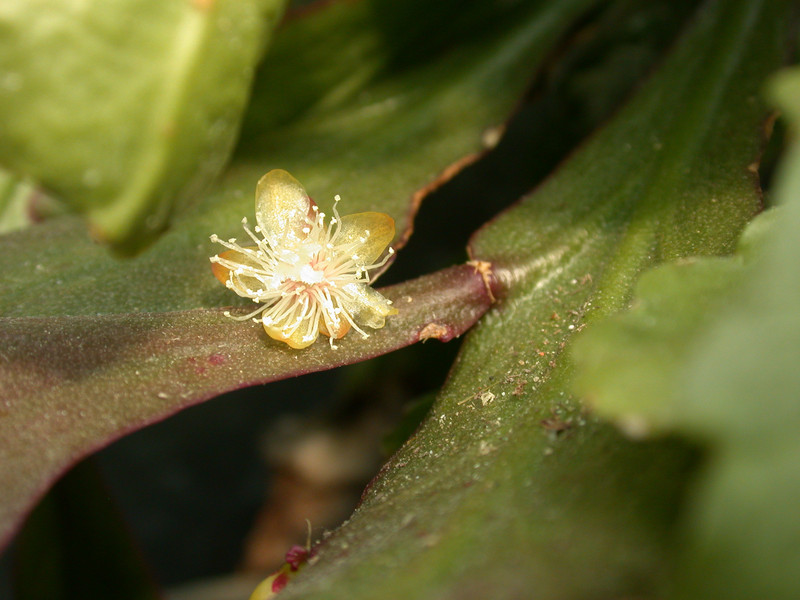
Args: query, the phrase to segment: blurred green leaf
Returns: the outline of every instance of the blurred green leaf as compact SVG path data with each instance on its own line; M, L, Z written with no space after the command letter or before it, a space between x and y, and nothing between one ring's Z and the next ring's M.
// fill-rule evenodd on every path
M676 401L677 373L687 359L687 342L718 308L720 296L729 291L743 276L744 267L740 258L703 258L673 263L653 269L642 276L636 287L632 310L594 324L575 344L573 355L579 368L575 388L597 414L612 419L632 437L641 437L658 431L671 430L682 418L681 407Z
M662 265L643 274L636 286L631 310L606 318L595 324L576 341L572 353L578 367L574 387L596 413L613 420L630 435L637 437L670 431L689 424L689 415L679 398L682 393L681 373L692 356L689 341L701 335L707 323L729 305L729 296L754 268L754 261L781 212L772 209L757 216L743 233L738 252L735 256L692 258Z
M695 487L683 526L678 578L673 594L676 598L791 599L800 596L797 574L800 564L800 520L795 504L800 491L797 432L800 425L800 380L796 366L800 358L800 270L796 267L800 246L796 234L800 221L800 146L796 141L781 169L774 197L781 207L753 222L743 240L741 256L664 266L642 277L632 311L593 325L575 347L579 392L590 398L597 409L642 434L652 429L683 434L706 445L710 457ZM772 90L795 127L800 127L800 69L777 78Z
M100 238L125 251L138 250L164 228L175 204L201 191L218 175L230 155L255 68L266 38L282 10L283 0L195 0L180 2L129 0L124 2L43 0L36 2L14 0L0 6L0 73L0 121L3 133L0 142L0 162L18 174L32 177L88 218L91 229Z
M671 531L693 457L678 441L634 443L585 413L571 393L573 366L563 351L576 329L627 306L640 272L667 259L730 252L746 223L761 205L755 173L748 169L758 157L766 108L757 99L764 76L780 64L787 37L789 2L706 1L660 70L604 130L598 133L533 194L478 232L470 246L473 257L492 261L506 295L470 333L428 420L372 482L352 519L319 546L316 564L300 573L283 593L286 599L305 598L600 598L660 596L673 566Z

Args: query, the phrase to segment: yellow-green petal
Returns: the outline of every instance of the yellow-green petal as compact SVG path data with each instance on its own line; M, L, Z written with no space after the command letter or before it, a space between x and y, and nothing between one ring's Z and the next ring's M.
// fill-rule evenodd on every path
M312 339L304 339L311 331L314 324L311 319L304 319L293 333L287 337L284 335L283 328L275 325L263 324L264 329L269 336L274 339L285 343L291 347L297 349L301 349L309 346L315 342L318 335L317 333Z
M256 191L255 211L258 225L265 237L270 240L282 239L286 236L302 237L301 229L305 226L309 215L313 218L312 203L304 188L294 177L284 170L276 169L267 173L259 180Z
M236 250L228 250L218 254L219 258L227 260L245 266L259 268L259 264L256 260L246 253ZM231 270L227 267L220 264L212 260L211 266L213 274L221 283L226 284L229 280ZM258 289L264 285L256 278L244 275L240 275L239 279L244 285L253 289ZM258 250L255 246L244 248L244 250Z
M395 234L395 226L394 219L387 214L379 212L362 212L341 217L339 234L336 240L336 246L345 246L363 241L357 250L358 262L367 265L375 263L393 239Z
M340 300L346 310L358 325L364 325L376 329L382 328L385 324L385 317L397 313L397 309L392 306L390 301L372 288L362 283L349 283L343 289L348 296Z

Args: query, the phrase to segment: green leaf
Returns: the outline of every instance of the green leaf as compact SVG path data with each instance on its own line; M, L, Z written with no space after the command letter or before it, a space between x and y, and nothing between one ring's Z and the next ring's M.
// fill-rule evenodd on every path
M283 593L284 598L374 598L378 589L381 598L598 598L659 596L672 567L670 533L692 459L684 446L675 441L633 443L584 412L571 393L573 366L563 351L577 329L627 305L639 274L651 266L677 257L730 252L748 219L762 204L751 165L758 155L765 108L756 98L765 75L779 65L785 45L788 2L741 0L705 3L660 70L605 129L598 133L533 194L478 232L471 246L473 257L493 262L506 294L469 335L429 418L373 481L352 518L318 547L314 565L300 572Z
M800 525L795 500L800 492L797 432L800 422L798 362L800 358L800 323L796 311L800 298L800 270L796 267L800 247L796 234L800 221L800 144L795 143L781 168L774 199L783 206L755 220L743 238L741 256L664 266L643 276L631 311L592 326L575 347L578 391L590 398L598 411L622 422L639 434L652 430L679 433L706 445L709 457L684 515L678 577L672 594L678 598L797 598L800 592L796 574L800 568ZM796 127L800 125L800 69L776 79L773 92Z
M743 276L744 267L740 258L701 258L661 266L644 274L636 287L632 310L594 324L575 343L573 355L579 369L575 389L597 414L613 420L630 436L639 437L658 431L669 430L682 420L681 406L675 400L678 372L686 359L687 351L686 343L718 308L720 295L730 291Z
M281 11L284 0L200 0L167 2L148 0L69 2L51 0L43 2L6 2L0 10L0 35L4 40L0 54L0 120L3 124L0 162L18 174L30 176L67 202L76 211L86 214L93 233L122 250L138 250L164 228L175 204L195 195L217 176L229 157L260 52Z
M763 254L748 274L747 281L730 298L730 305L718 311L696 337L687 339L690 347L681 375L680 407L687 431L705 435L714 451L698 489L686 523L687 545L676 595L682 598L725 594L731 599L765 597L786 600L800 596L800 586L796 574L800 568L800 521L794 500L800 493L797 432L800 425L800 378L796 367L800 358L800 320L796 309L800 301L800 271L796 263L800 247L796 236L800 222L800 145L795 141L784 161L775 191L776 202L784 205L770 237L763 245ZM796 69L774 81L773 92L794 128L795 136L800 129L800 106L796 92L800 87L800 71Z
M643 274L635 289L632 309L594 323L576 342L571 353L578 367L574 387L597 414L613 420L631 436L637 437L670 431L680 427L692 427L692 422L680 398L682 391L681 373L690 357L690 341L705 331L707 322L728 305L730 293L755 269L753 264L764 241L781 215L781 210L771 210L761 214L749 224L742 236L737 254L731 257L693 258L660 266ZM705 424L698 427L698 432L704 434Z
M30 317L3 319L3 337L6 342L0 361L0 376L5 394L0 409L0 486L4 491L0 512L0 541L8 537L27 508L55 477L84 455L134 430L163 419L183 408L239 387L272 381L361 361L411 344L432 335L445 342L464 333L491 304L483 279L472 266L464 265L381 290L394 303L400 313L389 318L385 327L372 333L367 340L352 334L338 341L336 351L321 341L300 352L268 338L260 325L227 320L220 310L207 310L98 316ZM33 451L42 440L47 440L48 453Z

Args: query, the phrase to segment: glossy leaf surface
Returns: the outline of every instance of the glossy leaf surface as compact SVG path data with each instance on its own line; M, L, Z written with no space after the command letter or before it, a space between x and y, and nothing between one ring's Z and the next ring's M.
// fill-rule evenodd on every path
M748 219L759 209L761 202L754 174L748 168L758 156L761 124L767 109L756 99L765 74L780 64L785 36L786 2L706 2L663 66L609 125L595 136L534 193L479 232L470 246L474 257L495 262L507 293L470 333L429 418L372 483L352 519L319 547L318 561L285 589L285 598L565 598L658 597L671 567L670 535L691 460L684 446L675 442L633 443L585 412L570 392L573 366L563 353L576 329L627 306L640 271L669 258L730 252Z

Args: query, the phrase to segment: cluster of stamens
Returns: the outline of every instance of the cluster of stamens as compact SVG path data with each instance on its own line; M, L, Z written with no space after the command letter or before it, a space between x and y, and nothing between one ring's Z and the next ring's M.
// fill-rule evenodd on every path
M255 245L242 247L234 237L226 241L213 234L210 240L228 248L227 252L211 257L211 262L222 267L227 274L225 285L238 294L262 305L247 315L235 316L226 311L224 315L237 320L251 319L261 323L272 337L281 336L285 341L298 337L297 332L301 332L302 347L315 340L320 332L329 336L331 347L335 348L334 341L352 328L364 337L369 337L354 318L363 308L364 286L372 282L370 273L386 265L395 251L390 247L382 260L367 265L358 251L371 239L369 229L357 237L341 235L341 219L336 207L341 198L335 196L333 215L326 227L325 216L312 200L309 212L297 227L289 227L280 238L258 226L251 230L246 217L242 221L244 230ZM391 301L381 297L382 301L390 305ZM394 312L383 309L382 314Z

